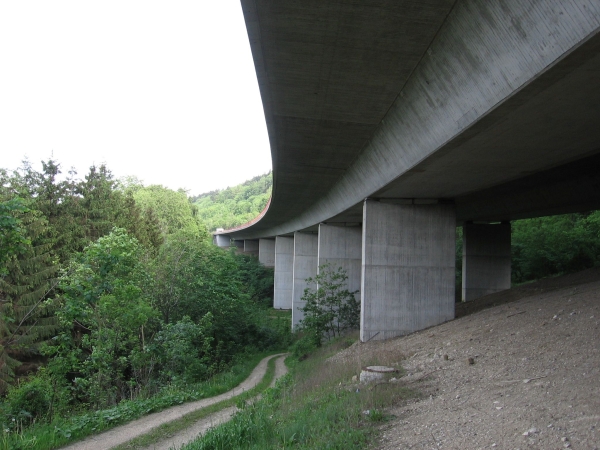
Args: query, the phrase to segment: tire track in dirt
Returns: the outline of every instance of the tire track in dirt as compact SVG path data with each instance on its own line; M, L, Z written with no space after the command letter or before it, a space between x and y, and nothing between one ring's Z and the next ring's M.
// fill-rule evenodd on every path
M160 425L179 419L192 412L234 397L255 387L263 378L266 372L268 361L273 358L283 359L284 354L277 354L266 357L257 365L248 378L233 389L220 395L180 405L158 412L150 414L141 418L99 434L91 436L81 441L62 448L62 450L106 450L125 443L137 437L148 433ZM214 414L220 414L222 411Z

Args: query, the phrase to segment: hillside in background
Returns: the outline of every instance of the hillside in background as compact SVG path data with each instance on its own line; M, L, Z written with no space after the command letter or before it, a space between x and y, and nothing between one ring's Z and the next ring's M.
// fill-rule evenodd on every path
M265 207L270 197L272 188L272 173L270 172L264 175L257 176L239 185L221 190L211 191L192 198L193 203L198 207L198 216L206 225L209 231L214 231L218 228L231 228L245 223L255 218Z

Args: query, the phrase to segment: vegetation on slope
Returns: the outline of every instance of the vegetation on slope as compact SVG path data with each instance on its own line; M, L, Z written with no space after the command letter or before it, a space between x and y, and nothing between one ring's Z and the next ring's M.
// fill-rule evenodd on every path
M106 166L92 167L82 180L73 173L61 179L59 163L50 159L39 173L28 164L16 172L0 171L1 244L0 249L0 390L6 394L0 406L1 442L17 442L30 428L54 423L85 410L110 411L127 402L146 402L209 379L229 368L242 356L286 346L289 341L289 321L271 318L273 271L262 267L255 258L215 248L197 210L184 193L157 186L144 186L139 183L117 183ZM101 425L85 428L89 433Z
M218 228L231 228L246 223L258 216L266 205L271 195L272 185L272 172L268 174L257 176L239 185L221 190L212 191L192 198L194 204L198 209L198 216L205 224L210 232L214 231Z
M186 450L265 449L290 448L315 449L336 449L345 450L366 448L377 427L387 418L382 409L402 399L413 397L416 393L397 383L386 383L368 387L359 384L351 378L358 374L364 365L380 364L399 366L400 361L392 359L394 355L370 352L355 359L349 360L333 357L339 350L352 344L356 338L346 336L303 356L301 363L297 358L287 358L291 371L275 388L266 392L262 400L248 405L229 422L209 431L201 438L185 447Z

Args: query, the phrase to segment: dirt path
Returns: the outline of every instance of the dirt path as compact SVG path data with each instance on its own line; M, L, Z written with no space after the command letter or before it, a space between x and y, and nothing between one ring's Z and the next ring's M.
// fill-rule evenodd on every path
M408 372L397 381L398 385L413 388L422 394L420 398L393 407L388 410L395 418L381 425L381 436L372 446L380 450L413 449L564 449L600 449L600 271L594 269L586 272L539 283L482 298L483 302L496 306L408 336L385 342L356 345L344 351L344 358L356 358L358 353L387 356L392 355Z
M179 449L184 445L192 441L209 429L222 423L227 422L238 409L235 405L224 409L202 419L197 422L192 426L180 432L173 436L156 443L152 446L147 448L147 450L160 450ZM276 361L275 372L273 380L270 387L275 386L276 380L287 373L287 368L284 362L286 354L278 357Z
M255 387L265 375L268 361L273 358L282 356L282 354L268 356L260 361L249 377L232 390L217 396L188 403L167 409L160 412L154 413L97 435L91 436L84 440L63 448L63 450L106 450L122 444L136 437L147 433L161 425L178 419L191 412L234 397Z

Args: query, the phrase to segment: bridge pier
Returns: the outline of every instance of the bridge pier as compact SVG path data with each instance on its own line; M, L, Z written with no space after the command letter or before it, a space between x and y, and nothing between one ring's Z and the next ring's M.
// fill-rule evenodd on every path
M363 206L361 303L361 324L360 337L363 342L373 339L380 340L406 334L454 319L455 265L455 234L456 222L454 206L441 204L429 205L398 205L366 200Z
M511 288L511 228L510 223L492 224L480 224L466 223L463 228L462 292L462 301L470 301L489 294Z
M340 267L345 270L348 277L347 283L347 287L350 292L356 291L360 291L361 285L362 241L362 231L361 227L354 227L324 224L320 224L318 236L318 266L329 263L334 272Z
M245 239L244 241L244 245L243 249L244 253L249 254L256 256L258 256L259 248L259 240L257 239Z
M236 250L236 253L243 253L244 251L244 240L237 240L237 239L231 241L233 246L235 246Z
M305 305L302 298L305 288L307 287L306 278L313 277L317 275L317 250L318 238L317 234L298 232L294 232L294 239L293 277L292 307L292 328L295 328L303 318L303 314L299 309Z
M275 256L274 261L275 265L274 282L274 309L292 309L292 303L293 275L294 251L294 237L277 236L275 240Z
M259 245L258 250L259 262L263 264L265 267L269 267L271 268L275 267L275 239L259 239Z
M214 239L213 241L215 245L222 248L226 248L230 247L231 243L231 239L229 235L224 235L216 234L214 235Z

